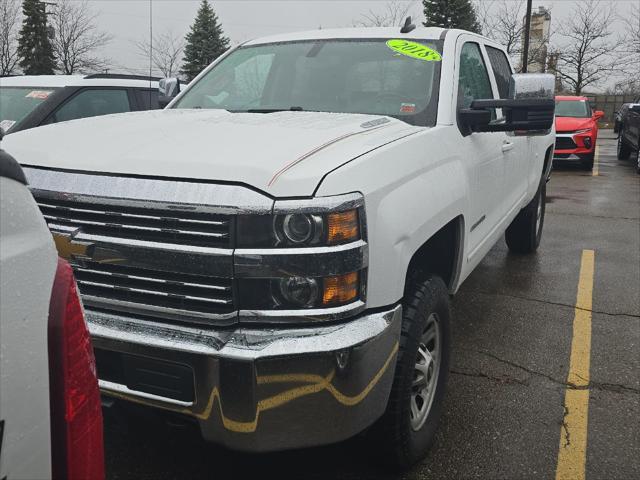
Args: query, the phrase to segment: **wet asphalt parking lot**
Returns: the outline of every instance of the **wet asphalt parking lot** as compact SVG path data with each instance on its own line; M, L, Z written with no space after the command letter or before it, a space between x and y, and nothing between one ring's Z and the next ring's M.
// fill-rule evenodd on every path
M510 255L503 241L498 243L452 299L453 349L445 412L433 450L422 463L403 475L382 471L366 444L358 439L327 447L262 455L235 453L205 443L189 428L176 428L134 415L126 421L106 411L105 428L107 475L109 479L216 479L239 478L362 479L447 479L470 478L505 479L555 478L560 453L562 468L578 478L583 467L586 479L640 479L640 175L635 174L634 159L622 163L615 159L615 140L611 131L602 131L594 175L571 165L555 167L547 192L547 210L541 248L535 256L524 257ZM578 320L590 322L590 362L587 354L587 380L568 381L569 362L584 360L584 336L575 335ZM572 399L571 394L584 395L584 406ZM585 265L585 258L592 258L592 275ZM591 305L583 303L586 294Z

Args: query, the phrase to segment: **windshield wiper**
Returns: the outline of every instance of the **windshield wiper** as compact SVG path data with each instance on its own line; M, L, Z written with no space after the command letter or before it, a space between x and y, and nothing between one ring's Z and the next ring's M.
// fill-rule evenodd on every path
M304 111L302 107L297 106L293 106L289 108L267 108L249 109L245 111L248 113L271 113L283 111Z

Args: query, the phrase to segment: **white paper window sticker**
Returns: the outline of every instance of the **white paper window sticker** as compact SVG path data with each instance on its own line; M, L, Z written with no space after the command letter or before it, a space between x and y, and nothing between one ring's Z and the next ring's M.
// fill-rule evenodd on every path
M46 100L51 93L53 93L52 91L38 90L34 90L30 92L24 97L29 98L31 98L43 100Z

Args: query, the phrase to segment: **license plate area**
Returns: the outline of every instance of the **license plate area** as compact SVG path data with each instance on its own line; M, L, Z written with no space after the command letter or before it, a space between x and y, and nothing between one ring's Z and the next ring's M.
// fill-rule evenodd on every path
M187 365L154 358L94 348L99 379L123 385L131 390L155 395L185 402L195 402L194 383L194 373L193 368Z

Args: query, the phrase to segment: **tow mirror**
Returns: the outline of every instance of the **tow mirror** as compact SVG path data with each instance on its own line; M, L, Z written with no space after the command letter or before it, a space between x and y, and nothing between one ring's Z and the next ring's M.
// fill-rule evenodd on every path
M479 132L512 132L516 135L546 135L553 126L555 110L555 99L554 95L555 79L552 74L513 74L510 81L508 99L479 99L472 101L470 108L458 110L459 120L463 127L467 129L466 133ZM495 120L491 119L491 109L501 109L503 117ZM485 112L481 116L480 112Z
M180 93L180 80L177 78L164 78L159 80L159 97L158 101L161 109L165 107Z

